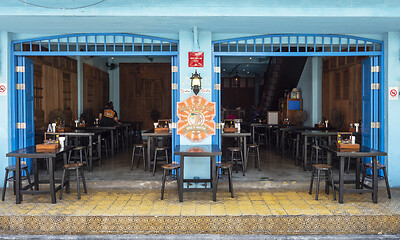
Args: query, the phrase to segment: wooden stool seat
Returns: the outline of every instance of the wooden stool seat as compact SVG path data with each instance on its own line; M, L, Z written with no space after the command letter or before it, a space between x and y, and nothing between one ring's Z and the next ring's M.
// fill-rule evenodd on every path
M386 166L380 163L377 164L377 169L380 170L381 169L385 169L386 167ZM373 166L372 163L367 163L363 165L366 166L364 167L371 168L372 170Z
M132 146L137 147L145 147L147 145L143 144L135 144Z
M159 150L166 150L170 148L166 146L165 146L159 146L154 149Z
M180 178L179 180L180 169L180 165L176 163L170 163L162 166L163 170L164 168L162 180L161 196L161 200L165 199L164 198L164 193L165 185L167 174L168 171L172 170L176 170L176 177L178 186L178 190L180 186L179 184Z
M239 147L228 147L227 150L232 151L237 151L235 152L241 151L241 148Z
M256 148L260 146L257 144L247 144L247 147L252 148Z
M69 170L74 170L83 166L85 164L81 163L68 163L70 164L65 164L64 167L65 168Z
M226 169L232 168L234 166L230 163L216 163L217 168Z
M163 169L172 170L180 168L180 165L175 163L172 163L168 164L162 166Z
M315 165L311 165L315 168L321 170L328 170L332 168L332 166L325 164L313 164Z

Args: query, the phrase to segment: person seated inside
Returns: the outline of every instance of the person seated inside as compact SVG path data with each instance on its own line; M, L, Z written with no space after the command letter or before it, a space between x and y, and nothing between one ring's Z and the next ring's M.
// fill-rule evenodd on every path
M99 115L100 124L104 126L110 126L115 124L119 124L120 122L119 123L117 112L113 110L112 102L111 102L107 104L106 105L104 109Z

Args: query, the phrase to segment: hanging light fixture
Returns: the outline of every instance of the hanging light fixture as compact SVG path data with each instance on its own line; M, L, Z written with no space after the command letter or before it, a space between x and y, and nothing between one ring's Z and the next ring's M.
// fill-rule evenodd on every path
M233 79L232 83L232 87L238 87L239 86L239 82L240 78L236 69L236 74L233 78L232 81Z
M196 69L194 74L193 72L191 78L190 76L191 82L191 88L192 90L195 94L196 95L198 94L201 88L201 80L202 78L199 73L198 74Z

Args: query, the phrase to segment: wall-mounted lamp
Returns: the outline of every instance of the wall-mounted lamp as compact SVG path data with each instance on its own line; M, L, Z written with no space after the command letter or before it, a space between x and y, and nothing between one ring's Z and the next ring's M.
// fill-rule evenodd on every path
M201 81L202 77L197 72L197 71L196 69L194 75L193 72L191 78L190 76L191 82L191 88L195 94L196 95L198 94L201 88Z

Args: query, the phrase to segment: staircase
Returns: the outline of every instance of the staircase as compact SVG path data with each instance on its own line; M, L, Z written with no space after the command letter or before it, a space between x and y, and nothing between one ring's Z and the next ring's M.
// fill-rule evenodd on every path
M264 75L264 83L263 88L260 95L260 107L263 117L267 111L275 111L279 109L279 99L283 97L284 90L291 90L296 87L301 76L307 57L275 57L271 58L267 72Z

